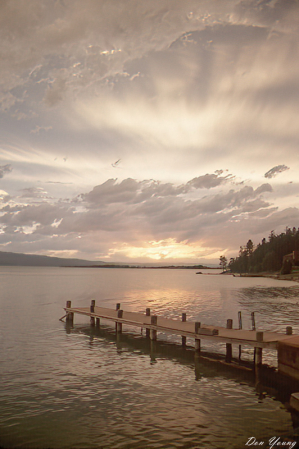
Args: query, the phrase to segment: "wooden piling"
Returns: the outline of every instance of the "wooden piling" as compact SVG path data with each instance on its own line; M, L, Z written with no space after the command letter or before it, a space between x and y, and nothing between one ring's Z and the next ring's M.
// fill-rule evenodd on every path
M201 340L199 339L195 339L195 350L196 352L200 352L201 348ZM195 322L195 331L196 335L198 333L201 326L201 323L199 322Z
M232 358L232 344L228 343L226 343L226 362L230 363ZM226 328L228 329L232 329L233 324L233 320L232 319L228 319Z
M253 312L251 312L252 327L252 330L256 330L255 317L255 313Z
M241 311L239 311L238 314L239 329L242 329L242 318ZM241 344L240 346L239 344L239 361L241 360L242 348Z
M122 333L122 323L118 322L116 324L116 329L117 333ZM118 309L117 317L120 318L124 317L123 316L123 310Z
M150 329L148 328L146 328L146 337L149 338L150 336ZM150 316L151 315L150 310L150 308L146 308L146 316Z
M116 306L116 310L120 310L120 303L117 303Z
M70 312L67 312L66 317L66 322L67 324L71 324L72 326L74 318L74 313ZM71 308L71 301L67 301L66 304L66 308Z
M195 342L196 357L200 357L201 339L206 339L221 343L222 342L226 344L226 358L229 362L232 358L232 345L249 345L254 348L256 353L255 364L257 368L262 364L262 349L266 348L278 350L278 364L279 370L299 379L299 363L294 358L293 349L298 347L299 336L293 336L291 326L288 326L285 334L272 332L260 332L241 329L241 317L239 312L239 329L233 329L233 321L228 319L226 329L216 326L203 326L198 322L192 322L188 320L185 314L182 315L182 322L162 317L158 319L157 315L150 315L150 309L146 309L145 313L127 312L123 312L118 304L116 310L95 306L94 299L89 307L71 307L71 301L67 301L65 309L67 317L67 323L71 322L72 316L76 313L90 317L92 324L96 320L97 326L100 325L100 319L110 320L116 324L116 329L121 339L122 324L150 329L150 338L153 343L157 338L157 332L170 333L182 337L184 336L194 338ZM252 314L252 326L255 327L254 314ZM66 328L67 333L71 331L71 326L67 325Z
M262 348L256 347L255 350L255 365L262 365ZM256 334L256 339L258 342L262 342L263 340L263 332L257 331Z
M100 326L100 318L96 318L96 327L99 328Z
M150 339L152 340L156 340L157 338L157 331L154 329L150 329ZM151 318L151 324L153 325L157 325L157 323L158 317L156 315L152 315Z
M184 336L182 336L182 347L186 347L186 337ZM182 313L182 322L186 322L186 313Z
M91 300L90 311L90 313L94 313L95 311L95 300ZM90 324L91 326L95 326L95 317L91 316L90 317Z

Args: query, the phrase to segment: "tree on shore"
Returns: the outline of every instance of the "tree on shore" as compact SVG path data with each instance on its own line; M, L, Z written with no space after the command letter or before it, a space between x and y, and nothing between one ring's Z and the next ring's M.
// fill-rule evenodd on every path
M280 270L283 263L283 257L286 255L299 250L299 229L286 227L286 231L280 234L276 234L272 229L267 240L263 237L262 242L255 247L251 239L247 243L246 245L240 247L239 254L237 258L231 258L228 266L231 271L243 273L248 272L255 273L265 271L269 271L271 272ZM285 266L283 271L289 271L290 267Z
M227 266L227 258L224 256L220 256L220 266L222 267L223 271L224 272Z

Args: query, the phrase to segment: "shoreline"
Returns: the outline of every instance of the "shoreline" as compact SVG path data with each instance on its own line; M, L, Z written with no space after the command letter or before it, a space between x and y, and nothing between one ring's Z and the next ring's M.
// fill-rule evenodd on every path
M280 280L286 280L295 282L299 282L299 274L295 273L291 274L287 274L283 275L278 272L274 273L264 272L260 273L226 273L232 275L236 277L262 277Z

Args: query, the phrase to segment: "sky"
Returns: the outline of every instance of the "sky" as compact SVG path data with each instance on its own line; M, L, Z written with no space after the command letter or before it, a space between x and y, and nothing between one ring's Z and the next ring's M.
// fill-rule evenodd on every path
M299 192L299 0L46 0L0 0L0 210L0 251L8 251L111 262L217 263L222 254L228 258L237 256L240 247L250 239L257 244L273 230L278 234L288 227L299 226L298 196Z

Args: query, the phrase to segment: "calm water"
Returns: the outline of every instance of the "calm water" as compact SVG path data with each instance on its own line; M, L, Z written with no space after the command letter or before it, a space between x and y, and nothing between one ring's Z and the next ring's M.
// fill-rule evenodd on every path
M88 318L75 316L74 328L68 329L60 320L66 300L72 300L72 305L87 306L93 298L98 305L115 308L115 302L120 302L124 310L143 311L149 306L153 312L166 317L178 318L186 311L188 319L225 326L227 318L232 318L236 326L238 310L242 312L243 328L250 328L250 314L254 310L258 329L284 331L289 324L299 333L299 285L295 283L255 278L235 278L230 276L196 275L194 270L150 270L0 267L0 360L1 366L0 389L0 446L7 448L204 448L231 449L246 448L245 444L250 436L266 441L271 437L290 433L293 427L291 415L277 398L277 393L266 386L257 385L252 375L226 369L214 363L194 358L193 351L175 347L176 338L159 334L158 341L154 346L138 331L126 328L121 336L116 337L109 322L98 331L90 329ZM202 350L224 352L224 345L215 346L202 340ZM275 366L276 354L270 351L264 353L264 361ZM243 357L252 359L252 351L244 348Z

